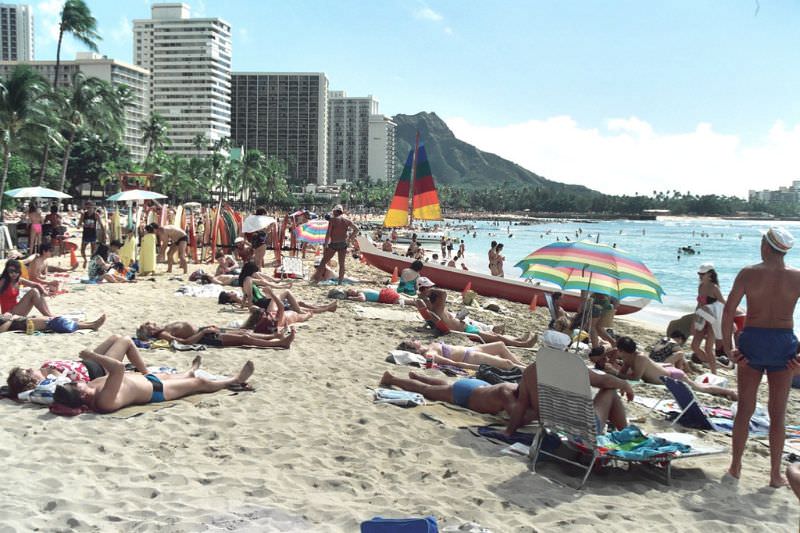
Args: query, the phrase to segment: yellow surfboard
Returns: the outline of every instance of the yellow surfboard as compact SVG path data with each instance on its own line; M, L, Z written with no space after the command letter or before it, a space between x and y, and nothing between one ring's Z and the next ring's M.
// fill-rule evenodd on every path
M155 272L156 264L156 238L155 234L147 233L142 238L140 253L140 265L141 269L140 272L145 273Z
M175 213L173 225L174 225L185 231L184 208L181 204L176 207Z

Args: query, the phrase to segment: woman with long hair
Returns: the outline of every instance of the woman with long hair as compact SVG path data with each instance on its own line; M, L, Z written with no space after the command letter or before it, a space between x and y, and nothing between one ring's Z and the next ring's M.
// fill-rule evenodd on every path
M46 290L44 286L21 277L22 265L18 260L8 260L0 277L0 312L21 316L26 316L34 307L45 316L50 317L55 316L50 310L44 297ZM31 288L22 298L18 299L20 286Z

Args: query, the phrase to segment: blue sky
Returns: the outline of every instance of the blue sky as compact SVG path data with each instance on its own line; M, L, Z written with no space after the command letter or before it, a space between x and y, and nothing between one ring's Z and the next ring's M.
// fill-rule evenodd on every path
M445 119L459 137L554 180L582 184L610 193L647 193L655 189L746 195L748 188L778 187L800 177L800 4L792 0L669 1L665 2L572 0L481 2L472 0L288 1L189 1L193 16L221 17L232 24L234 71L324 71L332 89L342 89L355 96L374 94L386 115L432 110ZM131 61L131 20L150 17L150 2L139 0L89 0L88 4L98 20L102 54ZM36 17L36 59L55 58L55 25L61 1L47 0L33 4ZM67 41L64 56L70 59L79 47Z

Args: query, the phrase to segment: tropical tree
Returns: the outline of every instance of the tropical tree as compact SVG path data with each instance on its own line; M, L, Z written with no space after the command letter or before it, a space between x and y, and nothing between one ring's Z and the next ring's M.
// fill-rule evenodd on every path
M143 132L141 141L147 145L147 150L146 161L150 161L152 156L156 152L161 151L165 146L169 146L171 142L168 136L168 129L164 118L160 115L156 113L152 113L147 121L143 121L141 125Z
M93 51L98 51L96 41L103 40L97 32L97 21L92 15L90 10L83 0L66 0L61 13L61 17L59 25L59 35L57 47L56 66L55 64L53 87L58 88L58 78L60 67L60 56L63 37L65 33L69 34Z
M65 142L60 181L59 190L63 191L69 162L70 153L76 139L84 127L93 133L114 138L118 138L124 126L124 108L130 97L130 88L123 86L113 87L109 83L94 77L88 77L77 71L72 80L72 85L63 102L64 114L61 127L64 132Z
M23 139L28 135L34 135L45 128L42 123L43 118L37 102L45 87L43 78L27 66L22 65L15 68L8 79L0 83L0 146L2 150L3 164L2 177L0 177L0 220L3 219L2 206L9 169L10 158L19 141Z

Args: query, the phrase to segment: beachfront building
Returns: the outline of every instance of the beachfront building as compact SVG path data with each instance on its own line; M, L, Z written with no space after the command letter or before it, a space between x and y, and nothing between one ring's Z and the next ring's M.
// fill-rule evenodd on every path
M152 72L150 96L150 111L162 115L167 125L171 146L165 147L168 152L185 155L199 154L193 143L198 136L204 136L210 145L214 141L230 136L231 105L231 42L230 25L219 18L190 18L189 7L181 3L152 4L151 19L134 20L134 38L133 47L134 63ZM201 149L199 153L208 153L207 149Z
M70 87L75 72L81 72L88 77L95 77L108 82L115 86L122 85L127 86L131 93L130 103L125 110L125 124L122 141L134 160L142 161L146 154L146 147L142 140L142 123L148 115L148 98L150 73L145 69L90 52L77 53L75 60L61 61L59 73L59 87ZM22 64L28 65L52 83L55 72L55 61L1 61L0 66L0 77L7 78L16 66Z
M32 61L34 57L34 44L33 15L29 5L6 4L0 4L0 61Z
M380 114L370 115L369 126L368 167L368 174L372 180L393 183L396 179L395 141L396 137L396 125L390 118Z
M800 180L794 180L791 186L782 186L777 190L749 190L748 198L750 202L758 201L768 204L774 204L778 203L789 204L800 204Z
M327 162L327 102L328 80L324 73L300 72L233 72L232 77L232 97L231 144L246 149L257 149L269 157L275 156L287 163L289 181L299 185L314 184L324 185L328 183Z
M370 117L378 112L378 101L371 96L361 97L348 97L344 91L329 91L328 96L328 171L331 183L344 182L351 182L365 179L369 174L368 166L369 146L369 125Z

